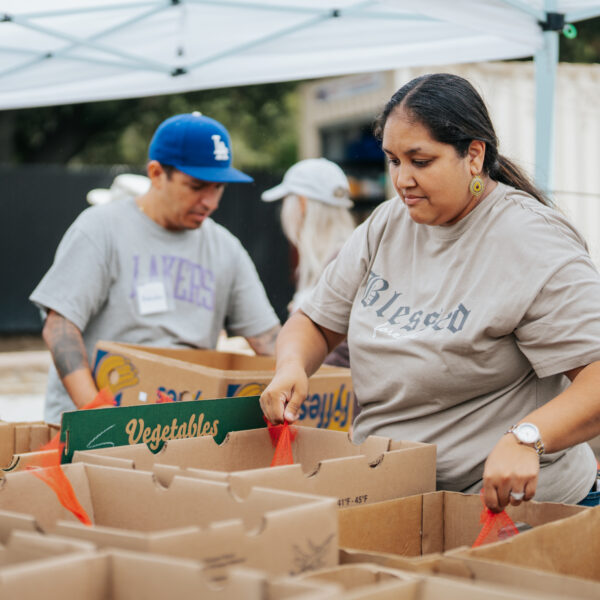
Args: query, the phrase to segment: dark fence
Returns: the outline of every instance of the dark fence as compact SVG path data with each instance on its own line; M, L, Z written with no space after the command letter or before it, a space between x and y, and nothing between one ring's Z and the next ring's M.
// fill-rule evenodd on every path
M39 333L42 325L38 311L28 300L29 295L52 263L56 248L65 231L79 213L89 206L86 201L86 194L90 189L100 187L108 188L117 173L124 172L137 172L131 169L94 167L78 168L33 165L29 166L0 166L0 204L2 212L0 222L0 248L3 258L0 264L0 280L4 282L0 303L0 334ZM212 217L238 237L253 259L271 302L281 320L285 320L287 313L286 307L293 294L293 284L290 269L290 248L281 230L279 219L279 203L265 203L260 200L260 192L281 181L276 174L254 173L255 184L228 185L218 210Z

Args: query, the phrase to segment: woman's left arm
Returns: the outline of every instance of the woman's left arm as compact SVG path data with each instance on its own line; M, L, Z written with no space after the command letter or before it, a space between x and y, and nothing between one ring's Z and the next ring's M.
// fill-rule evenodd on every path
M520 422L534 423L539 429L546 453L556 452L586 441L600 434L600 360L586 366L573 369L564 374L573 382L560 394L552 400L523 418ZM523 492L523 500L531 500L535 494L539 471L539 457L535 449L519 443L513 434L502 436L486 460L483 478L483 492L486 506L495 512L502 510L509 504L518 505L520 501L510 496L511 491L518 496Z

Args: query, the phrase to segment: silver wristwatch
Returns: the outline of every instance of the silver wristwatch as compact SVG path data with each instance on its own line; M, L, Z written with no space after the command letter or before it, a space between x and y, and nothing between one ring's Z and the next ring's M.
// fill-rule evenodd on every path
M534 423L524 422L519 424L514 425L507 430L506 433L512 433L520 444L526 445L532 447L540 457L544 453L545 449L538 428Z

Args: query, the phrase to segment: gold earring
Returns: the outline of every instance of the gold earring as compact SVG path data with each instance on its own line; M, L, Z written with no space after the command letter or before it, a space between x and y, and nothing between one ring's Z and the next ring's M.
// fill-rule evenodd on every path
M483 194L485 186L484 180L482 179L480 175L474 175L471 180L469 186L469 191L475 198L479 198Z

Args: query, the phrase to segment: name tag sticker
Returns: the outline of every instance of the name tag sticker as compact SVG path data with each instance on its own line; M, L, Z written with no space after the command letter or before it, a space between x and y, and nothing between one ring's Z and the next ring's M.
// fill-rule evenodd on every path
M162 281L152 281L137 286L137 296L138 308L140 315L145 315L166 312L169 310L167 296L165 287Z

